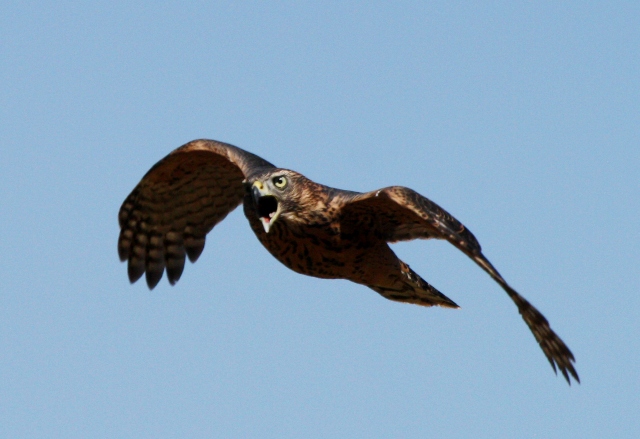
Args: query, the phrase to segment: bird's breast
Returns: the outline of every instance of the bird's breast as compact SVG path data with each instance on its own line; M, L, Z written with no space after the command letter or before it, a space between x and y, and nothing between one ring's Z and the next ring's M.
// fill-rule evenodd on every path
M343 241L336 225L317 223L306 224L298 222L292 223L284 217L279 218L273 225L268 234L264 230L253 208L245 204L245 213L256 236L266 249L277 259L287 267L299 273L321 278L349 278L351 268L358 257L358 253L349 242Z

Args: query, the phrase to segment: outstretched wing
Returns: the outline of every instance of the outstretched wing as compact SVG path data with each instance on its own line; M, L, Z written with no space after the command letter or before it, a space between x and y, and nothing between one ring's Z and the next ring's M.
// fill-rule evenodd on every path
M569 373L579 383L579 378L573 364L575 360L573 354L561 339L551 328L545 317L532 305L512 288L507 283L481 252L481 247L474 235L462 224L437 204L408 188L396 186L354 196L343 208L341 221L343 232L349 233L351 229L356 230L366 227L371 229L373 233L389 242L393 242L420 238L425 239L431 238L445 239L462 251L481 267L504 289L514 302L523 318L555 371L557 366L570 385Z
M272 164L255 155L234 146L210 140L195 140L176 149L152 167L122 204L118 217L121 230L118 242L118 251L121 261L128 261L128 275L131 282L136 282L146 271L146 280L150 289L154 288L161 278L165 268L170 283L175 285L184 270L185 252L191 262L195 262L204 248L206 234L242 202L244 192L242 181L251 174L265 168L273 168Z

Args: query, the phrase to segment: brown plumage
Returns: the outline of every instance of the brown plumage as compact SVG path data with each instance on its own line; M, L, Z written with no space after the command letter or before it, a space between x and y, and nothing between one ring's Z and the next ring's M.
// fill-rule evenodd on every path
M132 284L145 274L149 288L155 288L166 269L169 282L174 285L182 274L186 256L194 263L204 248L206 234L241 202L252 229L260 241L275 258L294 271L315 277L347 279L369 287L387 299L421 305L457 308L456 304L424 280L395 255L387 243L416 239L445 239L462 251L491 276L509 294L555 371L558 367L570 385L570 375L579 382L571 351L550 327L544 316L525 299L511 288L481 252L480 244L468 229L439 206L411 189L396 186L365 193L339 190L318 184L291 170L280 169L259 157L234 146L210 140L195 140L175 150L151 168L124 202L119 212L120 232L118 247L120 259L128 262L128 275Z

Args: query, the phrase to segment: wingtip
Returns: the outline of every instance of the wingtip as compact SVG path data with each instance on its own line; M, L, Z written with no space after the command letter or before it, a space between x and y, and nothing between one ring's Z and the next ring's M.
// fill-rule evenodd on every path
M568 366L555 365L557 364L552 360L550 358L549 361L555 374L558 375L558 368L562 375L570 387L572 385L571 378L573 378L578 384L582 384L581 383L579 376L577 372L573 366L573 364L569 364Z
M573 366L571 364L571 367L567 368L567 369L570 374L578 384L581 384L581 382L577 372ZM570 379L565 369L564 373L565 377L565 378L569 384L570 386L571 384Z
M157 286L163 275L163 271L158 271L160 272L148 270L146 272L146 282L150 290L152 290Z
M144 265L140 266L139 264L133 264L130 259L128 266L128 268L127 272L130 283L133 284L139 280L142 276L144 273Z

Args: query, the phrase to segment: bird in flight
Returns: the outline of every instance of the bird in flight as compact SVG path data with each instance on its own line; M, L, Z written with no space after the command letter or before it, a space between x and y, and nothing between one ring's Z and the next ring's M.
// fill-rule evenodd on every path
M298 273L325 279L346 279L369 287L387 299L425 306L459 307L455 303L419 276L390 249L389 243L417 239L444 239L462 251L493 278L511 298L555 371L559 369L570 385L572 376L579 383L572 352L552 329L544 316L508 284L482 253L480 244L466 227L438 205L408 187L393 186L365 193L335 189L313 182L295 171L279 168L251 153L231 145L211 140L195 140L177 148L151 168L122 204L119 214L120 233L118 243L120 261L127 261L129 281L134 284L145 273L147 285L153 290L166 271L169 282L174 285L182 275L186 258L195 263L203 250L207 233L241 203L252 230L267 250L284 265Z

